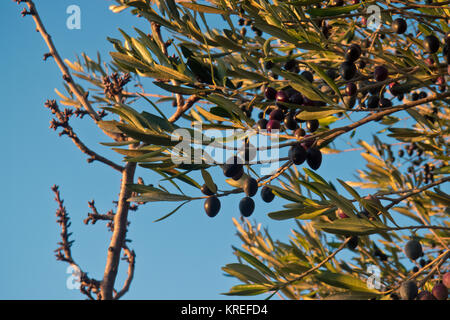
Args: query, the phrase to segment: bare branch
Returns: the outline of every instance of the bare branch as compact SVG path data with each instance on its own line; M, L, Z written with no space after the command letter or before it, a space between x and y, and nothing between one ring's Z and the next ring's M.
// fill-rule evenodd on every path
M80 291L84 294L90 299L93 300L91 293L92 292L96 293L98 296L99 292L100 282L94 279L89 278L85 272L83 272L79 265L75 262L72 256L71 247L74 241L69 239L71 233L68 232L68 228L70 227L70 219L68 215L67 211L60 196L59 187L55 185L51 188L55 195L55 200L58 204L58 208L56 212L57 222L62 228L61 237L62 241L57 244L61 246L55 250L57 260L69 263L75 270L79 274L80 286Z
M405 195L398 198L394 200L388 205L384 208L387 210L391 208L402 201L422 192L435 186L437 186L448 181L450 181L450 177L445 177L434 182L417 189L415 189Z
M119 299L126 293L127 293L130 287L131 283L133 279L135 267L135 258L136 256L134 250L130 250L125 244L124 248L123 246L125 258L122 259L128 261L128 268L127 277L124 284L123 288L114 296L114 300L118 300Z
M131 195L131 190L126 186L133 183L134 175L136 168L136 163L127 163L122 175L122 182L117 211L114 217L114 226L113 235L108 250L107 260L103 279L101 285L102 300L113 300L113 291L118 269L121 250L124 246L127 229L128 215L130 204L127 200Z
M69 109L65 109L64 112L60 111L60 110L55 100L46 100L45 107L51 110L52 114L56 115L58 122L54 118L51 122L50 128L55 130L60 127L64 129L60 134L60 136L67 135L73 142L81 151L89 156L88 161L90 163L94 161L98 161L103 163L107 165L120 172L121 172L125 169L123 167L104 157L98 154L86 146L78 137L71 126L69 124L69 118L73 115L73 111Z
M175 113L169 118L169 122L173 123L174 122L176 121L188 110L198 101L200 100L200 97L196 96L197 95L191 95L185 103L185 104L180 107L178 107Z
M88 225L90 221L93 225L94 224L99 220L113 221L114 219L114 214L113 210L108 211L106 214L101 214L97 211L94 200L88 202L88 204L92 211L92 213L88 213L88 218L86 218L83 222Z

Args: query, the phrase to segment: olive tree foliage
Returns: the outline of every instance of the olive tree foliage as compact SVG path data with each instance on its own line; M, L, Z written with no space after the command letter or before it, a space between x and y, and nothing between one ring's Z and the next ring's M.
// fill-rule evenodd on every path
M256 177L259 187L268 186L284 209L266 213L274 220L292 219L295 227L287 243L273 240L267 230L247 219L234 220L243 248L233 248L238 260L223 267L224 272L242 282L225 293L229 295L259 295L270 298L276 294L287 299L362 298L390 299L404 281L413 280L424 290L430 290L448 268L450 229L448 204L450 200L444 185L449 181L448 151L449 119L448 63L449 1L435 1L425 4L400 0L380 1L324 1L211 0L206 2L164 0L117 0L109 9L118 14L129 13L148 22L148 27L121 29L122 39L108 38L113 47L110 64L86 55L75 61L61 61L44 29L40 30L49 45L50 54L62 68L67 93L58 92L60 103L76 111L61 111L54 100L46 104L57 117L54 128L60 128L94 161L103 162L122 173L121 194L116 212L100 215L92 202L89 220L108 220L113 231L104 278L84 285L104 299L119 298L129 289L134 265L134 254L125 245L129 209L159 201L178 202L176 209L157 220L166 219L191 201L203 201L209 197L199 193L188 195L182 191L183 183L199 189L205 184L223 202L229 194L243 193L243 183L248 176ZM277 106L294 117L299 127L307 121L319 121L319 128L305 135L281 125L280 132L263 132L279 139L278 149L285 150L302 143L321 151L325 165L328 154L349 151L338 149L335 139L349 142L357 140L360 157L353 153L355 163L367 161L365 169L355 172L356 181L328 181L306 165L295 165L290 157L282 158L282 164L272 175L258 175L259 163L245 163L247 170L239 180L227 179L228 190L217 190L215 182L223 182L227 178L215 177L208 172L223 165L206 162L175 164L171 155L179 153L176 129L186 129L193 137L199 123L202 129L240 129L246 132L260 131L255 113L266 118L276 103L265 95L268 87L302 94L302 102L277 101ZM112 141L101 143L124 156L126 165L122 167L83 146L67 122L72 113L89 116ZM130 276L119 296L113 287L122 248L128 258ZM424 254L414 271L404 252L404 244L412 238L421 242ZM157 172L174 191L163 185L145 184L144 179L135 177L136 167ZM371 142L358 139L358 131L369 124L377 131ZM156 95L140 84L145 77L168 94ZM393 31L393 20L399 17L407 21L407 32ZM39 28L41 22L32 1L25 1ZM211 142L200 133L192 142L196 146ZM356 69L349 76L343 66L347 59ZM439 41L435 51L425 39L431 36ZM348 54L356 44L360 52L353 58ZM150 111L137 111L137 105L148 104ZM337 259L343 250L350 250L351 254ZM127 91L125 85L130 82L136 85ZM174 112L161 107L172 104ZM236 137L242 141L249 137L244 134Z

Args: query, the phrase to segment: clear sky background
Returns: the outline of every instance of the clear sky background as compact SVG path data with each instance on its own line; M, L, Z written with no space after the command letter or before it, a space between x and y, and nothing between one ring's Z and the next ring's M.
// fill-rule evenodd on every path
M84 226L83 221L89 211L87 202L94 199L100 212L110 211L119 193L120 175L101 163L88 164L85 157L67 137L60 137L48 128L51 115L43 106L46 99L59 99L53 88L63 91L61 73L51 58L45 63L42 57L48 51L31 18L20 16L22 6L3 0L0 4L0 28L2 44L0 54L0 85L2 118L0 130L3 144L0 160L2 170L0 190L2 209L0 216L0 299L74 299L85 298L78 291L67 289L67 264L56 261L53 250L58 246L60 228L55 221L56 205L50 187L57 183L72 221L73 257L90 276L100 280L105 266L106 252L111 235L101 221L94 225ZM159 223L151 222L177 207L176 203L151 203L130 214L129 238L137 256L135 278L126 299L218 299L229 298L220 294L239 282L234 279L224 276L221 267L236 260L232 253L231 245L240 246L231 218L239 218L238 204L242 194L223 198L221 212L213 220L205 215L202 200L187 205L175 215ZM103 0L40 0L36 3L41 16L62 57L72 60L83 51L94 57L99 50L104 60L110 60L108 53L115 50L105 37L122 38L118 31L119 27L134 36L133 25L145 31L149 29L148 23L136 19L128 12L114 14L107 9L114 2ZM336 185L336 178L351 180L355 169L364 167L358 152L347 152L337 155L326 155L318 173ZM285 201L277 199L270 204L263 203L257 194L256 211L251 217L269 228L273 238L287 241L294 221L273 221L267 217L267 212L280 210ZM82 140L96 151L120 161L121 157L98 143L109 141L86 117L85 120L74 119L72 124ZM82 11L82 30L66 29L66 8L73 4L80 6ZM148 171L139 170L137 176L142 176L146 183L155 183L160 177ZM356 135L360 138L366 138L376 131L373 124ZM122 261L117 286L121 287L125 277L126 263ZM199 195L199 191L186 187L186 194ZM174 111L171 105L161 105L168 114ZM153 87L146 87L146 92L163 93ZM219 183L223 187L223 175L217 169ZM147 103L141 102L142 109L150 110ZM344 139L337 145L344 147Z

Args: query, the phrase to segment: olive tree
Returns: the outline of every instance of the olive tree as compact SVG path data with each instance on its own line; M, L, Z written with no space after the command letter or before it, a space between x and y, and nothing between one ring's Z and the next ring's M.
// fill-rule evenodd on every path
M92 201L86 224L104 220L112 232L104 275L101 280L90 279L72 258L68 231L69 219L57 186L53 187L59 207L56 215L63 230L57 258L73 265L81 271L81 291L92 299L118 299L128 291L133 278L135 252L126 245L129 211L156 201L178 202L177 208L156 220L166 219L191 201L204 201L205 213L212 218L220 213L221 202L232 194L244 194L236 210L242 219L233 219L243 248L232 247L238 260L223 267L224 271L241 282L224 294L231 295L260 295L294 299L447 299L449 283L448 265L450 232L449 211L450 196L445 192L445 183L450 180L448 163L449 113L449 1L324 1L210 0L206 3L168 0L117 0L109 9L118 14L127 12L148 22L147 30L132 28L121 30L122 39L108 38L113 48L108 64L85 54L75 61L62 60L32 1L18 1L27 5L22 14L31 17L49 49L43 59L54 59L63 74L65 92L58 91L60 101L48 100L45 105L55 115L51 127L70 138L91 162L99 161L122 173L121 190L116 210L101 215ZM354 163L366 163L365 170L355 170L355 181L330 181L316 172L329 155L349 151L338 147L338 139L360 146L353 148ZM267 213L274 221L292 219L293 227L289 242L273 240L266 228L247 219L255 209L254 197L259 190L263 202L280 201L284 209ZM90 118L110 140L101 144L124 156L124 166L93 151L81 141L70 124L71 116ZM173 191L162 185L147 184L135 175L138 167L144 174L150 170L160 174ZM114 288L122 251L128 264L128 278L120 291ZM229 157L218 162L204 150L207 146L228 152ZM371 141L360 139L357 133L370 124L378 130ZM150 78L166 94L156 95L140 83L142 78ZM184 184L199 190L189 196L183 192ZM147 103L151 111L137 111L136 103ZM280 161L274 169L263 171L261 166ZM211 138L207 133L213 128L224 136ZM275 152L277 159L260 155L267 151ZM261 145L255 137L268 138L269 144ZM338 255L348 249L352 254Z

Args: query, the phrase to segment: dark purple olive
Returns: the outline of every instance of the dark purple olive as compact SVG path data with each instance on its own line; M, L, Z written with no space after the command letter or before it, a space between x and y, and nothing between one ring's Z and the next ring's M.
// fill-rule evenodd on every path
M311 169L316 170L320 168L322 161L322 154L320 150L316 148L312 147L307 150L307 162Z
M292 71L296 66L297 65L297 61L293 59L289 60L284 64L284 69L288 71Z
M409 259L414 260L418 259L422 254L423 253L422 248L422 247L419 241L415 240L411 240L407 242L404 249L406 255Z
M305 130L303 128L299 128L295 130L295 136L298 138L305 136L306 134Z
M392 83L390 83L389 86L390 91L393 96L399 96L402 92L400 88L400 85L398 83L394 82Z
M440 45L440 41L439 40L436 36L432 35L429 35L425 37L423 42L423 46L426 52L432 54L436 53L439 49Z
M342 63L340 67L340 73L343 79L346 80L350 80L355 76L356 72L356 67L354 63L352 62L346 61Z
M356 102L356 96L345 96L344 99L345 104L351 109L352 108L353 108Z
M412 300L417 297L418 291L417 284L412 280L410 280L402 283L399 291L400 295L403 300Z
M295 94L300 92L298 91L293 88L289 86L283 89L283 91L285 91L289 99L290 102L291 97Z
M303 105L306 106L315 106L315 102L312 100L306 97L304 97L303 100Z
M442 278L444 286L445 285L449 290L450 288L450 272L446 272L443 276Z
M214 192L211 191L205 183L201 188L201 192L205 195L209 196L214 195Z
M357 87L355 83L347 83L345 91L348 96L352 96L356 95L357 91Z
M282 105L278 103L285 103L289 102L289 98L287 94L284 90L281 90L277 92L276 97L276 102L278 106L280 106Z
M392 103L389 99L385 98L381 98L379 102L380 109L381 108L387 108L392 107Z
M289 101L290 103L298 105L302 105L304 102L304 100L303 95L299 92L297 92L290 96Z
M370 96L367 100L367 107L370 108L378 108L379 106L380 100L378 96L372 95L374 96Z
M303 163L306 159L307 153L303 146L296 144L291 147L289 151L289 158L295 165L299 165Z
M257 192L258 188L258 184L257 180L251 177L247 177L244 182L243 185L243 189L245 193L248 197L253 197Z
M240 156L246 161L244 162L248 162L254 159L255 159L258 149L252 144L248 142L245 142L240 149Z
M439 76L436 80L436 84L441 86L445 84L446 83L445 78L444 76Z
M270 87L267 87L265 90L264 94L265 94L266 99L271 100L275 100L277 92L274 88Z
M240 179L243 175L244 174L244 170L242 166L241 166L239 170L236 174L231 177L232 179L236 181L240 180Z
M297 121L295 119L293 114L288 113L285 117L284 120L285 127L290 130L296 130L298 127Z
M343 6L344 2L343 0L334 0L331 2L331 6L334 7Z
M284 114L282 110L280 109L274 109L269 115L269 120L276 120L280 122L283 120L284 116Z
M407 29L407 24L405 20L401 18L396 18L392 23L391 27L393 32L397 33L398 34L404 34Z
M206 214L210 217L215 217L218 213L220 211L221 205L220 200L215 196L210 196L205 200L204 207Z
M241 169L243 165L243 161L239 157L235 156L226 161L226 162L223 166L223 171L225 176L228 177L232 177L236 175Z
M309 120L307 121L306 122L306 126L308 130L312 133L316 131L319 127L319 121L317 120Z
M333 80L335 80L337 77L338 76L335 70L333 69L328 69L326 72L327 76Z
M274 200L275 195L269 187L265 186L261 189L261 197L264 202L269 203Z
M343 219L348 218L350 217L346 214L345 213L342 209L340 209L340 208L336 210L336 215L339 219Z
M377 81L383 81L387 79L388 77L388 71L386 67L384 66L376 66L374 72L374 79Z
M304 71L300 74L310 82L312 83L313 81L313 74L311 72L307 71Z
M265 65L265 69L268 70L272 69L274 65L275 64L271 61L266 61L264 67Z
M257 123L258 128L261 130L265 130L267 126L268 122L268 120L266 119L260 119Z
M448 288L442 283L439 283L435 284L432 290L432 293L434 297L438 300L447 300L448 296Z
M353 62L354 62L359 59L359 58L361 55L361 50L360 46L356 44L352 44L347 50L345 54L345 57L346 61Z
M355 250L358 245L359 240L357 236L352 236L347 244L347 247L351 250Z
M443 48L443 55L444 59L447 64L450 64L450 49L449 51L450 44L446 43Z
M239 208L242 215L242 216L247 217L251 216L255 208L255 203L253 199L249 197L246 197L242 199L239 204Z
M269 132L271 132L273 130L279 130L280 128L280 121L276 120L269 120L268 124L267 122L266 130Z

